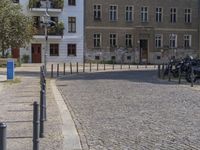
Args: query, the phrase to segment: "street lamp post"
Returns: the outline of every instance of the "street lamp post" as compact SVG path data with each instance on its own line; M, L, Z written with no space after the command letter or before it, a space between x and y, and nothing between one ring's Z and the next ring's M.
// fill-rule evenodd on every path
M47 72L47 58L48 44L48 30L47 30L49 23L50 17L48 13L48 8L49 0L46 0L46 9L45 13L43 17L43 21L45 28L45 44L44 59L44 66L45 76Z

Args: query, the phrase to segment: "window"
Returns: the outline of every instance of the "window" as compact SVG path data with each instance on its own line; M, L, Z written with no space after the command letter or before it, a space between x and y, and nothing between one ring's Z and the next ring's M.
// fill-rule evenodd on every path
M113 61L117 58L115 56L111 56L111 60Z
M59 44L50 44L50 56L59 56Z
M170 11L171 15L170 13L170 22L172 23L176 23L177 21L177 9L175 8L171 8Z
M157 48L161 48L163 45L163 36L159 34L158 33L155 37L155 47Z
M170 34L170 38L169 36L170 39L169 44L170 48L176 48L177 46L177 35L175 34Z
M50 17L50 20L56 23L58 23L58 17Z
M190 9L185 9L185 23L191 23L192 19L192 10Z
M95 60L100 60L100 56L95 56Z
M192 40L192 36L190 35L184 35L184 48L191 48Z
M156 22L162 22L162 15L163 11L162 13L162 8L156 8Z
M127 56L127 60L131 60L131 56Z
M100 48L101 46L101 34L97 33L95 33L93 38L94 40L94 48Z
M110 35L110 47L117 47L117 35L112 33Z
M126 10L125 14L125 18L127 22L129 22L133 21L133 6L126 6L126 8L125 12Z
M36 28L40 28L40 16L35 16L31 17L33 18L33 26Z
M148 22L148 8L146 7L141 7L141 22Z
M126 47L131 48L133 45L132 46L133 42L132 35L130 34L126 34Z
M19 3L19 0L13 0L13 3Z
M76 44L68 44L68 56L76 56Z
M71 33L75 33L76 31L76 17L69 17L68 20L68 32Z
M109 15L110 21L117 21L117 6L113 5L111 7L110 5Z
M101 5L94 5L94 20L101 20Z
M72 5L75 6L76 4L76 0L68 0L68 5Z

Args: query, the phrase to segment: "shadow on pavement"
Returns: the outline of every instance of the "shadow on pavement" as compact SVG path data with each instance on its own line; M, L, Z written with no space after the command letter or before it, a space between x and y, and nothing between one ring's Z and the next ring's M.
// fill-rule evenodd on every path
M60 81L65 80L102 80L127 80L133 82L143 82L155 84L164 84L168 85L177 84L179 83L176 81L174 81L168 82L168 80L164 80L158 79L157 75L157 71L155 70L136 70L134 71L123 71L105 72L101 72L78 74L70 75L59 79ZM61 84L57 86L66 86L60 83Z

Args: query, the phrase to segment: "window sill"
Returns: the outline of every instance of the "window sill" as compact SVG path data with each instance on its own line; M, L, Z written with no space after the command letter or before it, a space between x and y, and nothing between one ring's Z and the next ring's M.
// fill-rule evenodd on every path
M94 19L95 22L101 22L103 20L99 19Z
M74 32L69 32L68 30L68 33L76 33L76 31Z
M101 47L93 47L93 49L101 49Z
M58 57L60 55L50 55L50 57Z

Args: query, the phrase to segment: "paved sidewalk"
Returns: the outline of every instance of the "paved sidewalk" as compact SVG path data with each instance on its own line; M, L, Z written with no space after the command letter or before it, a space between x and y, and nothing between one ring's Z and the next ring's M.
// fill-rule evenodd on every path
M30 69L26 68L28 67L22 68L16 68L21 72L16 72L16 78L17 78L14 82L10 82L2 81L3 76L1 76L0 87L0 122L7 122L7 150L32 150L32 129L33 107L32 105L34 101L39 101L39 93L40 89L39 80L39 74L37 71L32 73ZM45 123L45 138L40 139L40 150L62 150L63 148L62 123L62 122L58 108L53 96L52 91L49 80L47 80L47 120Z

